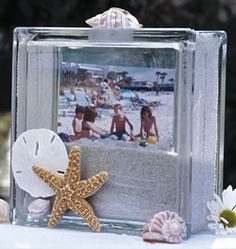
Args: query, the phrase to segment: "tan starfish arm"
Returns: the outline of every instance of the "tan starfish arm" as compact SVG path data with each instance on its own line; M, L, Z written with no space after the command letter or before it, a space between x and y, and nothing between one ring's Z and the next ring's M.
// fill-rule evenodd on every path
M92 195L99 190L106 181L108 177L108 173L106 172L101 172L96 175L92 177L87 180L85 180L78 182L76 188L76 192L75 190L76 195L82 198L86 198Z
M101 230L101 226L97 218L94 213L92 208L88 202L86 200L78 198L74 198L74 199L69 201L68 204L69 208L75 213L83 218L86 223L94 230L98 232Z
M80 148L77 146L73 146L71 149L69 156L69 163L64 175L64 178L65 182L69 182L70 185L73 189L73 183L79 181L80 179Z
M33 172L39 176L48 186L52 188L55 193L58 194L60 191L60 189L63 185L64 184L63 179L62 177L55 175L55 173L53 173L47 170L37 166L33 166L32 168Z
M51 215L51 217L48 223L48 227L51 228L55 227L62 217L64 213L65 213L68 208L67 201L64 199L60 198L60 196L57 196L55 200L53 205L53 209Z

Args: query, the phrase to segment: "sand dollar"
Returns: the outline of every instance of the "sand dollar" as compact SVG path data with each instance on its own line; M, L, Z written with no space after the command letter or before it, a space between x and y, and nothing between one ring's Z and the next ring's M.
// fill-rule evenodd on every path
M67 166L68 162L68 157L67 152L65 146L59 137L56 133L50 130L46 129L33 129L25 132L20 135L17 139L13 145L12 152L12 171L16 182L21 189L27 192L34 197L47 197L51 196L55 194L32 170L32 166L39 166L59 174L64 172Z

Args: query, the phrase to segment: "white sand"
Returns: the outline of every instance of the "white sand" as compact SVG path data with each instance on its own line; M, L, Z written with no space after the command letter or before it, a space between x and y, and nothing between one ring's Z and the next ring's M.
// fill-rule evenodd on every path
M178 167L177 162L177 157L175 153L169 153L161 151L153 152L139 146L140 150L132 149L109 147L104 148L93 143L89 145L81 145L81 169L82 179L87 179L92 176L101 171L107 171L109 175L108 180L102 188L93 196L89 200L94 208L96 214L101 218L120 219L124 220L145 221L152 217L154 213L165 210L173 210L177 211L177 198L176 194L177 180L176 172Z

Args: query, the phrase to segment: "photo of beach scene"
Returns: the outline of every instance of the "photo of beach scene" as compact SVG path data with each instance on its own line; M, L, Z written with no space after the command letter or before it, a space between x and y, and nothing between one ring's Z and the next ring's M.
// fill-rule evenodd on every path
M141 147L145 148L166 150L168 151L173 149L174 105L175 81L176 70L167 68L135 67L88 64L82 64L66 61L62 61L60 75L60 87L58 99L58 115L57 132L63 141L68 143L72 142L79 145L91 143L106 146Z

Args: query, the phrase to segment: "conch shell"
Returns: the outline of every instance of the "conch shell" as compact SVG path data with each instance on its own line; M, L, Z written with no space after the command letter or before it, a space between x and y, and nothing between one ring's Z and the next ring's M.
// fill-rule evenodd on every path
M9 206L7 202L1 199L0 200L0 223L9 223Z
M141 28L142 26L143 25L139 24L138 20L127 11L120 8L113 7L101 14L96 15L96 16L86 20L86 23L94 28Z
M144 228L143 235L143 240L149 242L161 242L178 243L182 241L185 236L186 232L186 228L185 223L181 217L175 212L172 212L167 210L167 211L160 212L154 215L148 222L145 226Z

